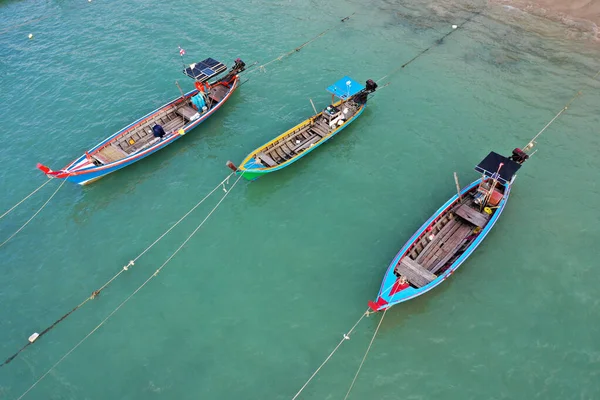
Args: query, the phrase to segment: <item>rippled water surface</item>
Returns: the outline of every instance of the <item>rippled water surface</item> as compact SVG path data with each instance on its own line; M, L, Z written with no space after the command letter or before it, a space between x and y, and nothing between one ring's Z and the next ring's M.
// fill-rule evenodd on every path
M0 250L0 358L6 358L61 315L73 308L136 256L228 174L225 161L240 162L249 151L311 115L310 97L320 109L331 99L324 88L347 73L359 81L381 78L436 42L456 24L473 19L385 82L392 82L375 94L363 115L333 141L291 167L251 183L241 182L185 248L149 283L26 395L34 399L290 399L375 298L385 268L405 241L455 190L452 174L456 170L463 185L477 177L472 167L491 150L505 153L528 142L580 88L583 93L540 139L538 153L522 168L502 218L480 248L447 283L424 296L388 311L351 395L352 399L596 399L600 397L600 310L597 250L600 234L598 170L600 84L590 79L600 67L598 50L585 41L573 40L556 26L533 17L515 17L510 9L481 2L315 1L85 1L0 1L1 210L7 209L46 180L35 168L37 161L59 169L101 139L178 95L176 80L187 90L193 86L182 74L178 46L186 49L186 63L212 56L230 64L236 57L265 63L328 28L335 28L294 55L255 73L208 122L162 152L84 188L66 183L35 220ZM18 398L150 276L200 223L223 193L221 189L108 288L0 370L0 398ZM381 315L366 318L303 394L304 399L343 399ZM1 241L25 222L58 187L54 181L0 222Z

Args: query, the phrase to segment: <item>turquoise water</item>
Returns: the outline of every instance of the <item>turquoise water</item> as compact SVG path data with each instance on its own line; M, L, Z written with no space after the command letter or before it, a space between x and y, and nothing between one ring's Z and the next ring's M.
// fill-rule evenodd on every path
M34 165L39 161L58 169L112 132L178 95L174 81L192 88L180 71L179 45L185 49L187 63L210 56L229 62L239 56L248 63L269 61L331 26L337 28L284 61L270 65L265 74L253 73L225 107L196 131L156 155L84 188L67 183L38 217L0 251L0 358L4 359L95 290L143 250L229 173L225 161L240 162L249 151L311 115L310 97L320 109L331 98L323 89L345 73L361 81L386 75L478 10L484 13L398 73L373 98L363 116L328 145L285 170L252 183L240 182L214 215L165 269L25 396L34 399L291 399L375 297L388 263L411 234L455 191L452 173L456 170L463 185L477 178L471 167L491 150L505 153L528 142L581 87L585 92L539 141L539 151L521 170L503 217L472 258L445 284L421 298L392 308L386 315L350 399L597 399L600 395L600 309L597 253L600 219L597 206L600 84L590 79L600 66L598 49L586 42L566 39L560 28L502 7L484 7L482 2L239 1L210 4L195 0L173 3L153 0L73 2L56 1L5 1L0 3L0 51L2 135L0 139L2 211L45 181ZM0 398L16 399L153 273L203 219L224 192L219 191L103 292L0 370ZM304 399L343 399L381 315L366 318L303 394ZM48 198L59 182L53 182L0 223L1 240L10 235ZM339 19L355 12L343 25Z

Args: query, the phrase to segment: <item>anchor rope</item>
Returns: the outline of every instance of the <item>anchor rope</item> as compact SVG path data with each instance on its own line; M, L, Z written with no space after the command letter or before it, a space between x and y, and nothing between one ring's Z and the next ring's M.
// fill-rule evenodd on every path
M299 51L306 46L319 38L323 36L336 27L332 26L313 37L299 46L288 52L280 55L272 60L271 60L266 63L261 65L254 69L247 70L246 73L249 74L256 71L266 72L266 66L274 62L279 61ZM341 19L340 22L344 22L351 18L356 12L352 13L352 14Z
M211 191L165 232L141 253L127 264L122 269L99 288L77 306L68 312L40 333L35 340L38 339L48 332L58 324L64 320L70 315L91 300L95 298L118 277L124 272L128 270L134 263L162 239L166 235L186 218L218 189L226 184L230 178L235 173L230 173L227 177L217 184L213 190ZM1 367L9 363L24 350L34 342L28 342L14 354L5 360L0 366Z
M552 124L566 111L567 111L570 106L577 98L583 94L583 88L577 92L566 104L539 132L529 141L525 148L531 148L535 144L535 140ZM591 78L594 80L600 75L600 70Z
M457 27L446 33L440 38L435 41L432 45L426 48L420 52L408 61L403 64L386 75L385 75L375 82L378 83L384 79L397 72L404 68L417 59L423 55L431 49L443 43L443 40L472 20L475 17L481 14L481 11L476 12L460 24ZM391 83L389 82L381 88L388 86Z
M63 180L63 181L54 192L42 206L35 212L33 216L26 221L22 226L3 242L0 244L0 248L2 247L8 242L22 230L40 213L56 194L62 187L66 181L66 179Z
M2 219L30 197L45 186L47 184L51 182L51 179L48 179L48 180L24 198L3 214L0 217L0 219Z
M26 395L55 368L103 325L122 307L136 294L154 278L158 275L158 274L190 240L204 224L217 209L237 184L244 174L242 173L225 193L219 201L202 221L186 239L156 271L152 274L133 292L110 313L93 329L85 336L73 347L68 351L17 399L18 400L22 399Z
M361 362L357 371L347 392L345 398L344 396L344 400L347 400L359 374L362 367L365 361L373 343L375 338L389 308L386 308L381 318L373 335L366 351Z
M348 332L348 333L344 334L343 337L338 344L329 355L309 378L292 399L295 400L318 373L334 354L345 341L350 339L350 335L359 324L365 316L369 316L369 310L367 309L361 316L360 318Z
M322 368L329 360L338 349L345 340L350 340L350 335L366 315L367 316L375 312L370 311L367 309L362 315L361 317L355 324L348 332L347 334L344 334L343 338L325 360L317 369L311 376L308 380L296 394L291 400L295 400L301 393ZM397 283L395 282L389 286L380 293L385 293L393 287Z

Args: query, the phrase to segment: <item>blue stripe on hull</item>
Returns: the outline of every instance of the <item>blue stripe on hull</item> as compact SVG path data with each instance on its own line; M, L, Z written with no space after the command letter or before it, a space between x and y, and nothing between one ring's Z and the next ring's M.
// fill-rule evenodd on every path
M111 173L133 164L142 159L145 158L168 145L169 144L165 144L165 146L160 146L144 155L113 167L100 170L94 168L88 173L71 176L67 177L66 179L71 182L76 183L80 185L85 185L92 182L97 180ZM172 141L178 140L177 138Z
M420 288L409 287L397 293L390 297L388 294L397 280L394 270L399 261L407 250L431 223L435 219L443 213L453 203L457 200L458 195L453 196L428 219L400 250L389 266L383 281L378 296L388 302L382 309L388 308L394 305L417 297L427 292L440 284L459 268L462 263L466 260L484 239L491 230L503 211L510 195L511 184L505 185L505 193L503 198L496 211L486 226L471 244L444 273L427 285ZM464 195L480 183L481 179L479 179L462 190L460 194Z
M129 160L125 159L117 161L118 164L112 167L105 168L99 167L90 167L88 172L81 173L86 170L79 170L77 175L68 176L66 179L71 182L81 185L85 185L93 182L111 173L121 169L142 159L171 144L183 136L177 135L155 145L156 149L151 147L145 150L146 154L133 154ZM223 100L218 103L206 114L197 120L182 128L188 133L210 117L213 114L225 103L237 88L237 80ZM141 121L159 112L166 107L180 99L181 98L177 98L161 107L135 121L111 136L107 138L89 150L90 152L110 141L115 137ZM65 169L65 172L69 172L71 167L76 165L84 159L86 155L82 155ZM197 93L197 89L185 94L186 97L191 95Z

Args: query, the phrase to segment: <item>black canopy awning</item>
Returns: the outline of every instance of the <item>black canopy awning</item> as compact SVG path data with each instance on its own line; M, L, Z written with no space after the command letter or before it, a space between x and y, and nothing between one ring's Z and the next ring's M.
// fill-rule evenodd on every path
M223 72L227 69L226 65L212 58L208 58L204 60L197 63L192 64L183 71L183 73L191 78L196 80L200 82L204 82L213 77Z
M490 152L475 168L475 170L487 176L492 177L498 170L500 164L503 164L500 170L498 179L504 182L509 182L519 169L521 165L513 161L508 158L494 152Z

